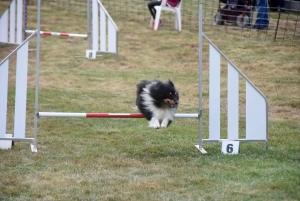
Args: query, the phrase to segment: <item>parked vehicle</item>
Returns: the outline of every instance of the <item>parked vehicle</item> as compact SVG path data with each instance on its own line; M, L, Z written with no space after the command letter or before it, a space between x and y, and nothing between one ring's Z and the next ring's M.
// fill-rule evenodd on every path
M213 24L216 25L224 25L226 21L226 23L233 23L240 27L245 27L252 24L252 13L255 3L253 0L220 0L219 2L219 6L217 12L214 14L213 19ZM226 5L222 6L221 7L221 3L223 3Z

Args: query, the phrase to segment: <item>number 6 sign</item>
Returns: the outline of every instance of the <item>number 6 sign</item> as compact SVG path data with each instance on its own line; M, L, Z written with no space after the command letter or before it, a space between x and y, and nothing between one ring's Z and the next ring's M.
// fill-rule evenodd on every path
M239 141L223 141L222 144L222 150L221 150L223 154L238 154L239 150Z

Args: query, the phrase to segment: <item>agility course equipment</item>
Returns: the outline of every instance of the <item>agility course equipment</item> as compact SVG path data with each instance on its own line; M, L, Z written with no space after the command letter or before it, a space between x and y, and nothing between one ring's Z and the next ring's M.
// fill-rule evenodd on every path
M199 145L195 145L202 153L206 151L203 148L203 142L220 142L228 140L247 142L265 142L265 148L268 149L268 103L266 98L262 92L227 58L209 39L202 31L202 7L202 3L200 3L199 8L199 75L199 87L200 85L199 93L200 95L199 100L199 106L200 114L202 114L202 55L203 37L209 44L209 139L202 139L202 115L200 115L199 138ZM225 59L228 67L227 84L227 139L221 139L220 135L221 109L220 107L221 103L221 56ZM239 138L239 77L242 77L246 84L246 138Z
M118 57L118 28L111 17L102 4L99 0L87 0L87 34L65 33L47 31L40 31L41 36L42 35L61 36L87 38L87 51L91 51L94 59L97 53L111 53L116 55L116 60ZM31 33L35 32L35 30L27 30L27 9L28 3L26 0L25 4L24 15L25 13L24 27L23 31L23 0L13 0L5 11L0 17L0 42L7 43L18 44L22 44L22 34ZM87 57L91 59L91 56Z
M203 142L219 142L231 140L245 142L265 142L265 147L267 150L268 144L267 136L268 132L268 107L267 100L263 94L259 90L227 57L216 47L202 31L202 23L199 23L199 114L176 114L176 118L195 118L199 119L199 144L195 146L201 153L205 154L206 152L203 146ZM209 43L209 106L209 139L203 139L202 122L202 58L202 50L203 42L202 37ZM227 100L228 104L227 123L228 128L227 129L228 134L226 139L221 139L220 127L221 123L221 99L220 101L221 93L221 56L226 60L228 68L228 83L227 87L228 91ZM141 114L132 114L90 113L66 113L44 112L39 112L39 117L77 117L112 118L143 118ZM246 138L239 138L239 75L243 78L246 83ZM202 22L202 4L199 5L199 22Z
M21 44L0 63L0 97L0 107L1 111L0 120L0 148L5 148L3 149L11 148L11 144L12 140L17 141L32 141L31 148L32 152L37 152L37 130L39 79L39 61L40 39L40 34L45 32L40 31L40 12L41 2L38 0L37 19L37 31L31 31L26 31L32 33L22 44L22 7L23 7L22 0L18 0L18 12L15 14L15 0L13 0L0 19L1 30L0 38L2 38L1 42L8 43L8 33L10 33L10 42L15 43L14 33L15 27L15 17L17 16L18 21L17 25L18 35L18 42ZM100 44L105 43L101 46L100 51L115 53L117 59L117 45L118 29L114 22L109 15L99 0L93 0L93 51L98 52L100 42L98 36L99 32L98 27L98 23L101 20L100 37L102 41ZM35 101L34 131L34 138L25 138L26 126L27 77L28 65L28 41L35 35L37 35L36 68L36 78ZM14 135L12 138L12 134L6 134L7 117L8 87L9 59L13 54L17 54L16 71L16 83L15 106L15 112ZM88 34L90 29L90 4L91 0L88 0ZM86 37L79 34L73 35L68 34L68 36L81 37ZM108 51L106 51L106 43L108 43ZM8 19L8 13L10 13L10 19ZM10 22L10 26L8 29L8 22ZM106 30L106 26L108 26L108 33ZM67 34L59 34L65 36ZM10 140L10 144L6 142ZM100 20L99 19L99 12L100 14Z
M93 8L92 15L92 19L93 19L92 23L93 43L92 47L93 51L99 52L114 53L116 54L116 58L117 60L118 52L118 29L116 25L111 17L102 4L99 0L93 0L92 5L92 10ZM99 32L99 17L100 19L100 34L98 34ZM100 38L100 42L99 44L99 40Z
M21 44L23 40L22 39L22 32L23 34L22 26L23 18L22 16L23 0L12 0L10 4L5 11L0 17L0 42L6 43L17 44Z
M95 58L97 53L111 53L116 55L116 60L118 57L118 28L113 20L108 13L105 8L99 0L87 0L87 34L63 33L59 32L45 31L40 31L40 35L62 36L67 37L71 37L88 38L87 42L88 46L86 51L89 52L87 58ZM34 30L25 30L26 33L32 33ZM91 19L90 12L92 15L92 21ZM92 7L92 12L90 8ZM99 27L100 24L100 29Z
M255 86L204 34L202 31L202 3L200 3L199 10L199 111L195 114L176 114L175 118L194 118L199 120L199 144L195 146L202 154L207 153L203 147L203 142L220 142L230 140L245 142L264 142L266 150L268 146L268 118L267 114L268 106L266 98ZM37 126L39 117L72 117L95 118L142 118L142 114L132 113L74 113L52 112L39 112L38 106L39 84L39 67L37 64L36 73L36 81L35 107L34 130L34 138L25 139L35 142L32 146L32 151L37 151ZM202 109L203 111L202 104L202 54L203 38L208 42L210 47L209 66L210 70L209 77L209 139L203 139L202 126ZM227 117L228 121L228 135L227 139L222 139L220 133L220 101L221 90L220 86L221 82L220 74L221 64L221 56L227 61L228 71L228 113ZM239 100L239 77L242 77L246 84L246 138L244 139L239 137L239 110L238 106ZM26 95L20 98L20 95L24 94L24 88L23 91L17 90L16 93L16 103L22 100L24 108L24 99L26 103ZM11 140L15 139L20 140L24 140L25 129L23 125L19 132L22 133L21 138L16 138L2 137L0 140ZM23 74L22 79L18 83L27 87L26 81ZM7 105L3 99L0 103L1 109L7 108ZM7 121L3 121L4 117L3 115L0 119L1 125ZM37 37L40 35L39 22L38 23ZM4 135L6 131L3 128L0 134ZM7 72L6 68L3 68L3 76ZM37 61L39 57L38 53L40 49L37 49ZM5 62L1 62L0 71L2 67ZM37 46L39 46L39 38L37 39ZM22 120L24 123L24 116ZM28 58L28 55L24 54Z
M71 113L53 112L39 112L38 115L40 117L74 117L93 118L144 118L144 116L140 113ZM199 114L183 114L177 113L176 115L175 113L175 118L199 118Z
M34 137L32 138L25 137L26 127L27 95L28 64L28 54L29 42L31 38L36 35L36 68L35 107L34 109L36 114L38 110L38 98L39 68L40 36L40 0L38 0L37 25L37 29L3 60L0 63L0 129L0 149L10 149L12 145L12 141L27 141L32 142L31 147L31 152L37 152L37 117L38 116L34 115ZM7 134L6 131L7 125L9 122L7 120L7 116L9 80L9 68L10 58L16 54L16 67L15 90L15 103L14 122L13 126L14 130L14 134ZM22 14L21 12L18 12L18 16ZM18 1L19 5L22 3ZM15 12L9 11L13 13Z
M40 31L41 36L42 35L46 35L59 36L74 37L78 37L87 38L88 35L86 34L79 34L67 33L51 32L44 31ZM35 31L31 30L25 30L26 33L32 33Z
M113 20L108 13L105 8L99 0L87 0L87 34L64 33L48 31L41 31L40 34L45 35L57 36L74 37L87 38L88 48L85 52L89 52L87 58L95 58L97 53L111 53L116 55L116 59L118 59L118 28ZM25 30L26 33L30 33L34 30ZM90 13L92 13L92 19L91 18ZM92 12L91 11L91 6L92 8ZM99 27L100 24L100 29Z
M3 60L0 64L0 112L0 149L2 146L2 140L9 140L30 141L34 143L31 146L32 151L36 153L36 148L34 145L36 141L36 138L26 138L25 135L26 125L27 91L27 83L28 61L28 52L29 40L37 33L34 32L22 43ZM8 85L9 79L8 75L9 73L9 64L11 56L17 53L16 67L15 102L14 125L14 134L12 139L12 134L6 134L7 114L8 92Z

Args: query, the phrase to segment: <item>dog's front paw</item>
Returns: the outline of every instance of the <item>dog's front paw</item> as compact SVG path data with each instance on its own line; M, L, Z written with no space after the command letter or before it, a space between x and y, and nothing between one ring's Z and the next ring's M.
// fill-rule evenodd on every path
M166 128L168 126L169 122L170 121L166 118L164 119L163 120L161 124L161 127L164 128Z
M160 124L158 119L156 119L156 121L154 123L154 128L160 128Z
M160 124L158 119L154 117L149 121L149 127L158 128L160 128Z

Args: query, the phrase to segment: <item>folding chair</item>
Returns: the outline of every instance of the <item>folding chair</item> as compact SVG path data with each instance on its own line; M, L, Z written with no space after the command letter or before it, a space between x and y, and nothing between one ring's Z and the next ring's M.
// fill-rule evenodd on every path
M154 30L157 30L158 28L159 21L160 19L161 11L170 11L174 13L175 23L175 29L181 31L181 5L182 1L180 1L176 7L171 7L171 6L167 4L167 0L162 0L160 6L156 6L154 7L156 10L156 15L155 19ZM150 27L152 27L153 19L153 17L151 17L150 23Z

